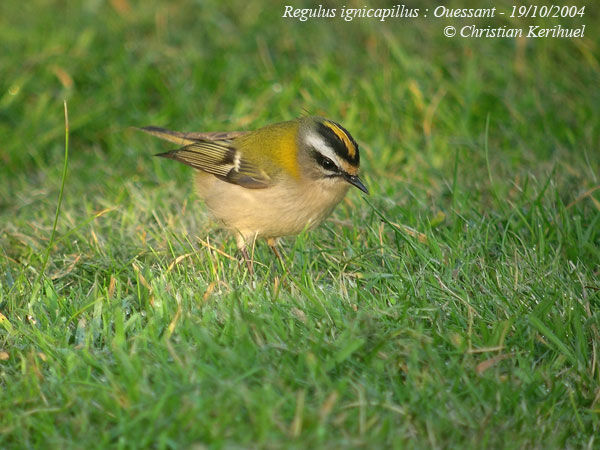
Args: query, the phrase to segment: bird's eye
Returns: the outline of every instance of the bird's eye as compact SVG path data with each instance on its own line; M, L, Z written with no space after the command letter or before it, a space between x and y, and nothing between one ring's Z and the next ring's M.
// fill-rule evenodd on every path
M329 170L333 170L336 166L335 165L331 159L325 157L322 163L323 167Z
M335 172L339 171L335 163L329 158L325 156L318 152L315 152L315 158L319 164L320 165L325 169L329 171Z

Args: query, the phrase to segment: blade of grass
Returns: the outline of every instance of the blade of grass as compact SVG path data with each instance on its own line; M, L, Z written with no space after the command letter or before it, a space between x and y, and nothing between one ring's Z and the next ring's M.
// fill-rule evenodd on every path
M50 239L45 251L41 268L33 287L32 298L36 296L41 286L40 281L44 275L50 253L55 241L57 225L63 199L64 190L66 177L68 169L68 158L69 136L69 123L67 102L65 98L64 103L65 137L65 147L63 168L61 178L61 182L52 230Z

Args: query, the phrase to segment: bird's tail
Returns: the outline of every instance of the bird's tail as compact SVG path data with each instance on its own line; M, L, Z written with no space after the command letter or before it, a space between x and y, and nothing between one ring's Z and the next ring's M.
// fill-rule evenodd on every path
M153 126L138 128L147 133L164 140L169 141L181 146L189 145L199 141L218 141L231 140L244 135L248 133L244 131L220 132L178 132Z
M172 142L178 145L183 146L188 145L193 143L197 140L190 136L190 133L177 132L162 128L153 126L146 126L139 129L149 134L164 140Z

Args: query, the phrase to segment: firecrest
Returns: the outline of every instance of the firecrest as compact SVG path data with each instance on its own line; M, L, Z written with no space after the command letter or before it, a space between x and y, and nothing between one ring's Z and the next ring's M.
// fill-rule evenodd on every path
M297 234L322 222L343 198L351 185L368 194L368 190L359 177L359 146L348 131L333 121L319 117L303 117L295 120L268 125L253 131L191 133L177 132L151 126L141 130L182 147L177 149L156 155L178 161L196 169L196 190L213 215L235 234L238 247L247 258L246 246L257 238L266 238L278 256L274 239L284 236Z

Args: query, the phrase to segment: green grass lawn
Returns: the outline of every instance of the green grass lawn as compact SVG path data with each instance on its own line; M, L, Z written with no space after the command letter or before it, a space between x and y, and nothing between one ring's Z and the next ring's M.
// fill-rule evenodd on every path
M584 39L467 39L443 37L443 26L469 23L468 19L308 20L282 19L283 6L267 2L136 2L129 0L62 2L0 1L0 448L104 448L391 447L598 448L600 437L600 17L590 4L581 19L477 19L480 25L588 25ZM372 193L368 198L354 189L323 226L284 241L282 265L262 242L254 248L255 276L238 262L234 239L214 224L193 192L191 168L151 156L172 147L133 130L134 126L155 125L189 132L249 129L310 113L326 116L343 124L361 144L362 177ZM68 172L63 181L65 157L64 99L69 111ZM54 228L57 203L64 180L62 205Z

